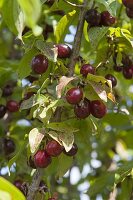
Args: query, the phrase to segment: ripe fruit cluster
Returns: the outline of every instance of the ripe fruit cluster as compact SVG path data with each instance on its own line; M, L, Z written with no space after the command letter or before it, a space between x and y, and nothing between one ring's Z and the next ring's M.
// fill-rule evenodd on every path
M46 149L40 150L38 150L34 156L33 159L30 157L28 163L29 166L33 168L45 168L49 166L52 161L52 158L50 157L55 157L59 156L63 151L66 155L70 156L74 156L77 153L78 149L77 145L75 144L74 143L70 151L66 152L63 146L61 146L58 142L54 140L50 140L47 144L45 148Z
M99 12L95 9L91 9L87 11L85 16L85 20L88 22L90 27L99 26L103 26L101 25L106 26L112 26L115 22L116 21L115 17L112 16L108 11L104 11L101 13Z
M122 3L125 5L126 9L126 13L129 18L133 19L133 1L131 0L122 0Z

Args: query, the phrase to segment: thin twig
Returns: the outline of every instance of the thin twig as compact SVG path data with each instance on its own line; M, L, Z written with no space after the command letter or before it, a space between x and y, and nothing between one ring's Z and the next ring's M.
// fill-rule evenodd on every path
M83 32L83 28L85 19L85 15L87 7L88 0L84 0L84 2L83 6L80 11L79 18L79 20L76 33L74 40L74 42L72 52L70 59L69 70L69 76L72 76L74 73L75 65L77 60L79 56L79 54L81 43L82 36Z
M74 7L79 7L79 8L83 7L82 3L81 5L79 4L75 4L66 0L62 0L65 2L70 5Z

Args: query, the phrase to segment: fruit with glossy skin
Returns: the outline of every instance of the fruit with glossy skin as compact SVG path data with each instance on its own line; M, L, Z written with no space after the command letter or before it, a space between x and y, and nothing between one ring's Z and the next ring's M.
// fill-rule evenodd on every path
M19 109L19 103L13 100L9 100L6 105L8 111L11 112L17 112Z
M78 117L80 119L84 119L88 117L90 114L90 101L86 98L82 101L81 101L80 105L76 104L78 105L75 105L74 110L74 112L77 118Z
M36 55L32 60L31 65L33 71L38 74L42 74L46 72L48 68L48 61L47 57L41 54Z
M57 47L58 51L58 58L69 58L71 54L71 49L68 45L64 44L58 44L54 46Z
M5 114L7 109L5 108L7 107L1 104L0 105L0 118L3 118Z
M3 143L3 147L5 155L9 155L13 153L15 151L16 147L14 141L10 138L4 138Z
M133 1L131 0L122 0L122 3L128 8L133 8Z
M51 157L49 156L45 150L38 150L34 156L34 162L36 167L41 168L46 168L51 162Z
M5 97L12 95L13 91L13 86L9 85L6 85L3 89L3 93L1 94Z
M66 99L69 104L77 104L81 101L83 97L83 93L81 89L79 88L71 88L71 89L67 91L66 95Z
M84 77L88 77L86 76L90 73L91 74L95 74L95 68L92 66L88 64L84 64L81 68L80 71L80 75L81 73Z
M121 72L123 69L123 67L121 66L114 65L113 68L116 72Z
M129 18L133 19L133 7L132 9L128 8L126 8L126 13Z
M105 104L100 100L93 100L95 101L91 101L90 105L91 109L91 113L94 117L99 118L100 118L104 117L107 112L107 110Z
M90 25L91 26L99 26L100 24L101 18L101 14L95 9L91 9L87 11L85 15L85 19Z
M68 156L75 156L77 154L78 148L76 144L74 143L71 149L69 150L71 151L66 152L65 150L63 151L65 155L66 154Z
M116 20L115 17L114 17L107 11L103 11L101 14L101 25L108 26L110 26L114 24Z
M124 67L123 70L123 76L127 79L132 79L133 75L133 66L129 66L131 67Z
M53 140L52 140L48 142L45 149L47 153L51 156L55 157L60 155L61 154L63 150L63 146L60 145L57 141Z
M105 77L106 79L111 81L112 83L112 87L115 87L117 84L117 79L111 74L107 74Z

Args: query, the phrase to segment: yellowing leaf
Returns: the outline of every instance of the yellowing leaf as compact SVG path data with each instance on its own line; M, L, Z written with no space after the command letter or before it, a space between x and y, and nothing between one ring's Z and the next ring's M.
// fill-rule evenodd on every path
M74 141L74 137L73 133L63 132L65 133L59 133L59 139L62 143L66 151L66 152L70 151L71 147L72 148Z
M115 103L116 103L115 97L112 93L108 93L107 95L109 99Z
M44 132L43 134L41 133L40 132L37 128L35 128L31 130L29 134L29 141L31 153L35 153L35 152L39 146L41 142L44 137Z
M0 200L12 200L12 197L9 193L2 190L0 190Z

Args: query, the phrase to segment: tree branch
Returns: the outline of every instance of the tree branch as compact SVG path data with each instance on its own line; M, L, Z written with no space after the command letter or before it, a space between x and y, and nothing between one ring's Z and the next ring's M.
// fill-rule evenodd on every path
M82 36L83 32L83 28L85 19L85 15L87 7L88 0L84 0L84 2L83 6L80 11L79 18L79 20L76 33L74 40L74 42L72 52L70 59L69 70L69 76L72 76L74 73L75 65L78 58L80 49Z
M69 71L69 76L73 76L74 72L74 70L77 59L78 58L81 44L81 40L83 31L84 21L86 19L84 19L87 7L88 0L84 0L84 3L81 8L79 16L79 20L75 37L72 52L72 54L70 58ZM37 190L38 190L41 179L43 173L43 169L37 169L35 173L34 174L31 185L29 186L28 191L27 200L34 200L36 195ZM54 118L55 121L57 121L61 120L62 107L57 107Z

